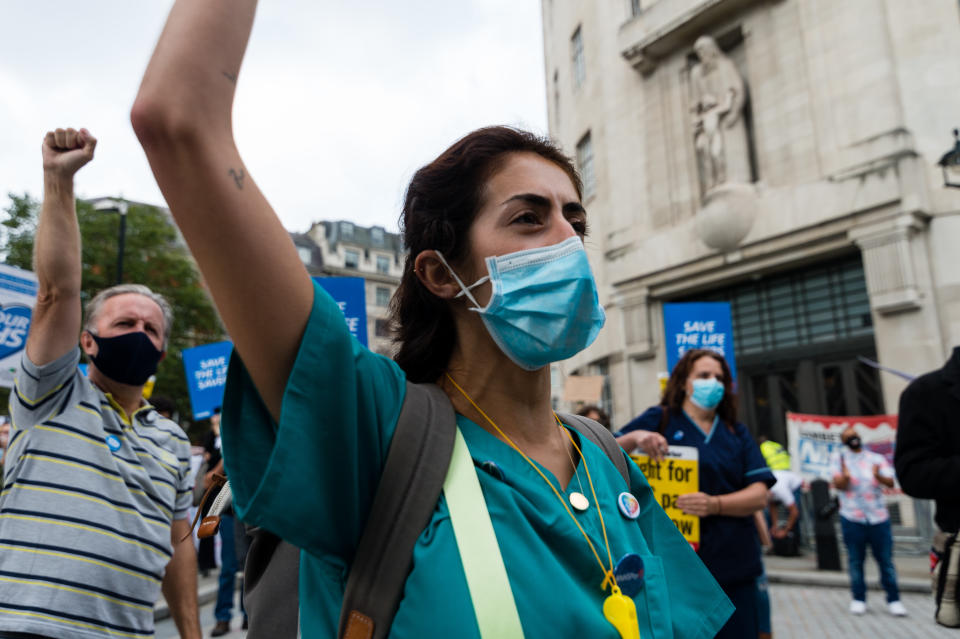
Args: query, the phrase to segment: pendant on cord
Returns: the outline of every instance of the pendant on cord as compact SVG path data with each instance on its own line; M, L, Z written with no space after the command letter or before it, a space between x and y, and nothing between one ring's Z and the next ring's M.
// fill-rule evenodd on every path
M587 510L590 504L587 498L582 493L576 492L572 492L569 496L569 501L573 508L581 512Z

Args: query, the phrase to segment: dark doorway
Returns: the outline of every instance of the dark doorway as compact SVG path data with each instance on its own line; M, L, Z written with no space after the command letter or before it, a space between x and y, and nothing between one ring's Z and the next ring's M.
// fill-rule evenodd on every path
M833 415L870 415L884 412L878 371L858 362L858 356L877 359L868 294L860 254L854 253L789 271L754 276L750 281L698 294L682 301L728 301L731 306L737 367L741 419L755 435L765 434L771 439L786 444L785 413L789 411Z
M773 440L787 444L785 412L796 412L829 415L871 415L884 413L879 375L876 370L859 362L856 356L861 355L874 359L873 349L865 343L861 348L845 353L829 353L773 362L768 365L755 365L741 368L739 389L740 417L756 437L762 434Z

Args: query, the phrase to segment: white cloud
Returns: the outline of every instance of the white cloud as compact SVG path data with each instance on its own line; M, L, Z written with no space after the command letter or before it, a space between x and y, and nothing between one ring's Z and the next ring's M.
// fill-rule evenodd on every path
M546 128L540 9L537 1L486 0L435 2L274 0L261 3L238 88L234 126L244 161L289 230L305 230L313 220L342 218L394 229L404 188L411 174L454 140L476 127L494 123L516 124L543 132ZM6 3L0 34L0 180L0 193L28 191L39 197L41 186L39 144L45 131L55 126L87 126L100 140L96 160L76 178L80 195L119 195L143 201L163 203L129 123L128 111L171 2L33 0L29 3Z

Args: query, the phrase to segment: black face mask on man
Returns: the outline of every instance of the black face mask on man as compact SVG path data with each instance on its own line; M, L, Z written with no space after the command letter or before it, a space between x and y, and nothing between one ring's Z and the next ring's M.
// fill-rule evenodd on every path
M856 451L861 448L861 440L859 436L851 437L844 442L851 450Z
M107 377L117 382L134 386L142 386L155 371L163 353L155 347L149 336L143 332L130 332L118 336L104 338L91 333L91 336L98 346L98 353L90 358L97 369Z

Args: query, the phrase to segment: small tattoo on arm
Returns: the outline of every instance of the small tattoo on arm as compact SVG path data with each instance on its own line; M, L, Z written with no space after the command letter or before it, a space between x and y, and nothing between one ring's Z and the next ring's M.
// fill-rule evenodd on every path
M228 170L228 174L232 177L238 189L242 190L245 177L244 169L240 169L239 172L232 168Z
M222 73L224 77L226 77L231 83L236 84L237 76L236 74L232 74L228 72L224 71Z

